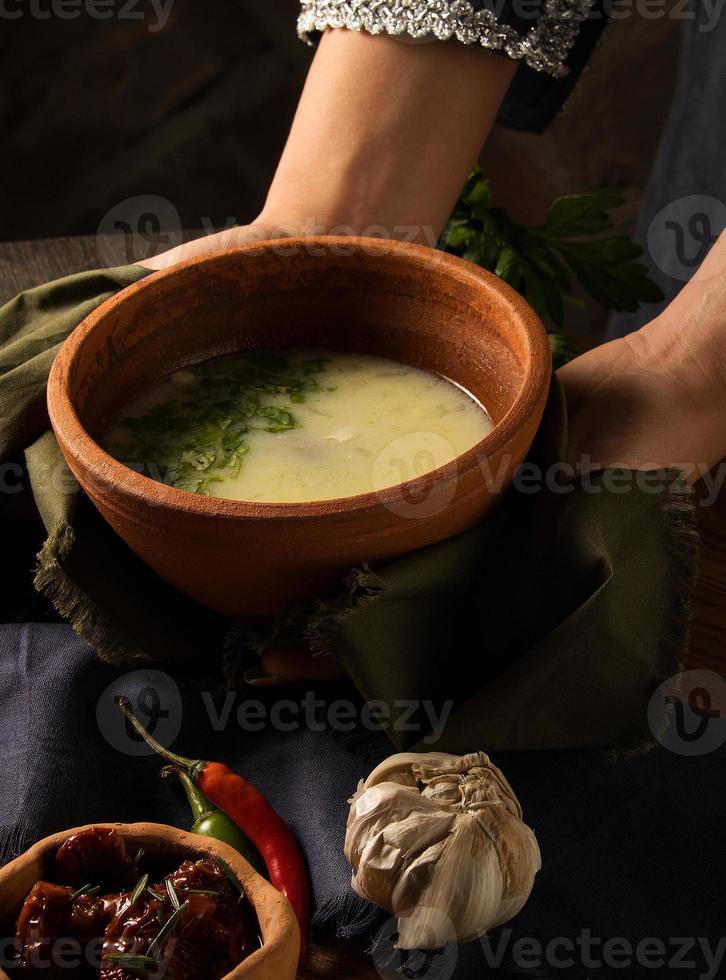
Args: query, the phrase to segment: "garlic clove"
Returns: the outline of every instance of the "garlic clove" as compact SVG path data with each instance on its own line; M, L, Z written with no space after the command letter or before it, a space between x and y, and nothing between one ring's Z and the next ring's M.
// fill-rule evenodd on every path
M411 895L398 907L410 909L399 927L398 948L436 948L452 941L466 942L481 935L481 921L490 922L497 917L501 905L504 883L496 852L489 848L480 853L476 861L471 860L471 837L476 834L476 818L459 820L453 833L441 848L429 879L419 891L413 904ZM394 903L402 894L397 888L394 892ZM416 874L415 864L411 870Z

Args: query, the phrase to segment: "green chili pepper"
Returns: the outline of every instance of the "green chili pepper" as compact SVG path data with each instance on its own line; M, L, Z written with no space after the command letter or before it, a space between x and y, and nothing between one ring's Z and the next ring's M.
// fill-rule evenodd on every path
M259 853L252 843L226 813L212 805L185 772L169 767L165 771L173 770L180 780L187 796L194 819L191 832L214 838L228 844L241 854L262 876L267 876L266 867Z

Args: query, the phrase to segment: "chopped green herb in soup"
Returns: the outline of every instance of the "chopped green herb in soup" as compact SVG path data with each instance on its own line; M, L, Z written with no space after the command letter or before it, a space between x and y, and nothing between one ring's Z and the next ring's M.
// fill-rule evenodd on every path
M243 355L216 359L175 373L130 403L106 434L105 445L110 454L147 476L194 493L247 501L296 502L330 499L378 490L414 478L445 464L481 440L493 426L483 407L467 392L441 377L385 358L354 354L256 351Z

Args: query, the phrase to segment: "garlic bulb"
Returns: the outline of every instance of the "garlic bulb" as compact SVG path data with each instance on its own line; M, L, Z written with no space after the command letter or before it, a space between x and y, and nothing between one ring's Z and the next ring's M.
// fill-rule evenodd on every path
M523 907L531 891L534 878L541 865L540 852L534 833L523 823L521 807L504 775L483 752L457 756L444 753L401 753L386 759L360 784L351 804L345 843L345 856L354 869L352 884L356 893L398 916L398 948L438 948L450 941L468 941L511 918Z

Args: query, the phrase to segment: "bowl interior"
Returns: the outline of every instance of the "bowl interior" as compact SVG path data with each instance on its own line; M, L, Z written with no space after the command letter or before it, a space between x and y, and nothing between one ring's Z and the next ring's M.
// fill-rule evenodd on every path
M300 935L292 910L286 900L267 880L263 878L233 849L217 840L154 823L116 824L97 823L60 832L42 840L0 870L0 923L4 929L3 936L12 936L16 917L25 897L35 883L47 874L58 847L68 838L91 827L113 827L134 851L143 847L145 859L157 864L160 870L169 870L184 859L223 858L243 887L256 915L262 944L225 976L224 980L264 980L272 976L285 980L292 980L298 958ZM8 976L0 966L0 980L8 980Z
M109 422L130 398L174 370L217 356L259 348L322 348L344 352L364 352L390 357L449 378L464 386L484 404L496 424L506 418L522 391L534 356L532 332L523 320L521 300L482 270L433 250L372 241L365 247L342 239L304 245L285 242L245 247L160 274L138 284L87 321L69 371L71 403L85 430L98 442Z
M68 832L47 838L34 850L32 859L23 865L21 873L10 880L1 881L0 894L0 922L5 927L13 925L27 894L38 880L48 880L52 873L53 861L60 844L74 832ZM135 848L143 845L144 855L144 870L152 872L152 879L157 873L160 878L186 860L199 860L209 853L189 835L162 836L151 827L140 835L137 830L132 834L121 826L115 826L119 833ZM94 824L95 828L104 824Z

